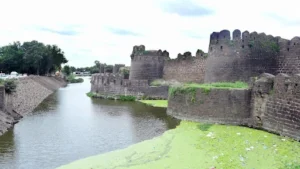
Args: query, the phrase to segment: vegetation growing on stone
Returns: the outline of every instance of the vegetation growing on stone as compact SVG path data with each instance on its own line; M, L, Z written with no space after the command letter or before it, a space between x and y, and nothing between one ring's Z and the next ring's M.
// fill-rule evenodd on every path
M8 79L4 81L5 91L7 94L13 94L11 93L16 92L17 84L15 79Z
M58 169L68 169L79 168L83 169L118 168L146 169L151 168L170 168L174 169L191 168L208 169L212 168L221 169L227 169L244 168L251 169L255 168L260 169L298 169L300 166L299 162L300 150L300 143L287 138L278 136L267 132L243 127L233 126L202 124L192 122L182 121L180 125L175 129L165 132L162 136L136 144L125 149L116 151L83 159L61 167Z
M5 79L0 79L0 85L3 85L5 88L5 92L8 94L12 94L10 93L16 92L17 84L16 79L9 79L3 80Z

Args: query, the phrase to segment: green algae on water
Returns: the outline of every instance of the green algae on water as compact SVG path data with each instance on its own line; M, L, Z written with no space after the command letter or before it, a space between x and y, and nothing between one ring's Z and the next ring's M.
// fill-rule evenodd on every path
M166 108L168 105L168 101L166 100L140 100L138 101L154 107L162 107Z
M192 122L182 121L180 125L175 129L165 132L162 136L133 145L125 149L83 159L61 167L58 169L92 169L113 168L120 169L124 168L141 169L146 169L153 168L158 169L162 168L181 169L187 168L192 169L209 169L213 167L217 169L298 169L300 164L300 143L287 138L278 136L267 132L248 128L235 126L215 125L201 124Z

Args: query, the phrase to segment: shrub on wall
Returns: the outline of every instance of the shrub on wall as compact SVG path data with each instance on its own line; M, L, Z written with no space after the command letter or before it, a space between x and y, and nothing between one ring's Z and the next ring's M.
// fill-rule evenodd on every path
M14 79L8 79L4 81L5 91L7 94L13 94L11 93L16 92L17 84L16 85L16 80Z

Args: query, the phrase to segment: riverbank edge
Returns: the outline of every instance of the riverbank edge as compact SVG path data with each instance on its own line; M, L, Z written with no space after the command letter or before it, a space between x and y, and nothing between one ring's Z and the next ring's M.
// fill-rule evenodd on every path
M166 108L168 107L168 100L138 100L138 102L145 104L149 106L155 107Z
M57 90L62 87L67 87L67 82L63 79L59 77L34 76L26 77L20 78L16 80L17 84L16 92L10 95L3 93L3 97L1 98L3 105L2 104L3 109L0 112L0 137L15 126L14 125L18 123L20 119L21 119L31 112L50 95L54 93Z

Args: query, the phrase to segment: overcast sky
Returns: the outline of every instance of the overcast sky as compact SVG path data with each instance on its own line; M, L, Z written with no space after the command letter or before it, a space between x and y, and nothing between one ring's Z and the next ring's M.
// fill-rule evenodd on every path
M15 41L26 41L37 40L46 44L56 44L63 49L69 62L68 64L77 67L89 66L93 65L95 60L105 63L111 64L124 63L130 66L130 54L134 45L144 44L147 49L160 49L169 51L171 58L175 58L177 54L187 51L195 53L197 49L201 49L207 52L210 32L226 29L232 31L235 29L253 31L261 32L289 39L300 34L300 25L299 2L290 0L280 1L272 1L254 0L248 1L232 0L139 0L0 0L1 9L0 12L1 19L0 26L0 46L6 45Z

